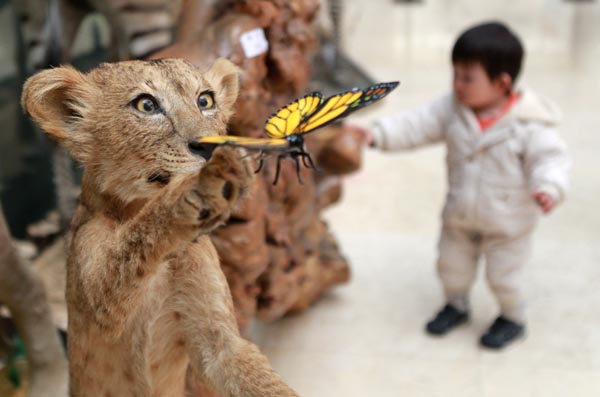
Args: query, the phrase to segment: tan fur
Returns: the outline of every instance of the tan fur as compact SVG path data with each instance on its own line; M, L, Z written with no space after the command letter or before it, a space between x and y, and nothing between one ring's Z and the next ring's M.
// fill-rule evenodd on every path
M296 396L295 392L284 384L255 346L240 337L234 317L231 297L214 248L207 234L226 220L252 182L253 172L239 151L230 148L216 149L209 162L187 150L189 141L205 135L224 134L238 92L238 69L222 58L203 74L185 61L169 59L151 62L134 61L103 65L84 75L67 66L41 72L26 81L22 102L25 109L49 135L63 143L85 167L81 202L73 222L67 273L67 300L69 312L69 349L71 396L115 397L128 396L180 397L184 395L184 377L189 364L194 374L224 396ZM141 113L130 104L141 93L156 97L164 113L150 115ZM197 105L198 94L206 90L215 91L216 109L200 111ZM158 183L152 175L164 176Z

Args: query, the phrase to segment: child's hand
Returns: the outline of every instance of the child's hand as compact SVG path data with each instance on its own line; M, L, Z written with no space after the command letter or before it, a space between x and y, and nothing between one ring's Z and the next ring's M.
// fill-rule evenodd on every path
M367 129L363 127L355 125L344 124L344 128L348 130L352 130L358 132L362 139L362 143L370 147L374 147L374 137L372 133Z
M549 213L555 206L555 201L551 195L542 191L536 191L533 195L533 196L537 203L545 214Z

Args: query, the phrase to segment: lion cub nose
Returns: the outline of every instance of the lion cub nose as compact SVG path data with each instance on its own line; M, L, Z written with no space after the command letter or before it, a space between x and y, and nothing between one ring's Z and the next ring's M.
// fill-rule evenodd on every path
M197 156L203 157L204 159L208 161L212 155L213 152L217 145L211 144L205 144L207 143L202 144L197 141L199 140L193 140L188 142L188 147L191 153Z

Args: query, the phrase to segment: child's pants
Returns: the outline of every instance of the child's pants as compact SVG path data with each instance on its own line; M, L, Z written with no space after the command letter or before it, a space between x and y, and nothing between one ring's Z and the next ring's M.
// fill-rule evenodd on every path
M486 277L489 285L499 303L502 315L516 322L524 323L524 303L522 297L522 270L530 255L532 230L517 236L495 235L487 234L467 229L444 225L440 238L439 247L438 272L442 282L447 301L460 310L469 310L468 294L477 272L477 264L480 256L484 256L486 263Z

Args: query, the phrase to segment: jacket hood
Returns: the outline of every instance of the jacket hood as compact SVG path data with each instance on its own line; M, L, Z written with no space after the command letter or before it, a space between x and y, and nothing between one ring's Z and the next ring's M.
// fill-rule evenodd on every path
M512 116L520 120L528 122L538 122L553 126L557 125L561 120L562 114L559 108L555 103L548 99L535 93L528 89L518 90L520 98L510 112Z

